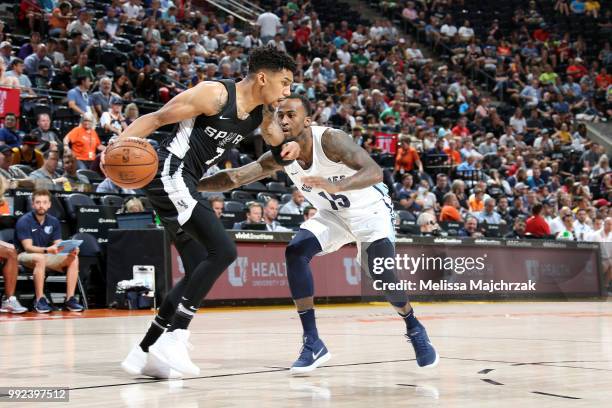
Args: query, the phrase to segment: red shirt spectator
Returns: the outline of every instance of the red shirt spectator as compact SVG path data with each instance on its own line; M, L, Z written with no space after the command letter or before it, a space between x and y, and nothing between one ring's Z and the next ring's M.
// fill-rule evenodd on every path
M601 73L597 75L596 80L597 88L601 89L605 89L610 85L612 84L612 75L608 74L605 68L602 68L600 72Z
M542 28L537 28L533 33L533 38L537 41L542 42L546 42L550 39L550 35L546 30Z
M532 216L527 219L525 233L539 238L551 235L550 227L544 218L540 214L542 208L542 204L535 204L532 211Z
M582 65L582 59L578 58L574 59L574 63L567 68L566 73L571 76L577 81L584 76L588 74L588 72L587 68Z

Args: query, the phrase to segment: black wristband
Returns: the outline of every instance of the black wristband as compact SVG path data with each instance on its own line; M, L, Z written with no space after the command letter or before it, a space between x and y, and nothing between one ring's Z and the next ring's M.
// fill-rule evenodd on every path
M285 144L289 142L294 141L294 139L289 139L277 146L270 146L271 151L273 155L274 160L279 164L284 166L288 165L294 161L292 160L284 160L281 155L282 149Z

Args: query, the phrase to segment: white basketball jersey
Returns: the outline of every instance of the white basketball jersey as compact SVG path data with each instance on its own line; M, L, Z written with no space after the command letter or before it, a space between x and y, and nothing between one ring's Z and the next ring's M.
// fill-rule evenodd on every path
M284 167L286 172L293 182L302 192L307 200L318 210L328 210L337 211L341 214L358 210L362 210L384 200L387 205L391 205L387 187L382 183L362 189L346 191L334 194L303 184L301 178L307 176L316 176L325 178L332 182L351 176L357 172L344 164L331 161L324 153L321 141L322 135L329 128L320 126L311 126L313 140L312 145L313 158L311 168L304 170L296 160Z

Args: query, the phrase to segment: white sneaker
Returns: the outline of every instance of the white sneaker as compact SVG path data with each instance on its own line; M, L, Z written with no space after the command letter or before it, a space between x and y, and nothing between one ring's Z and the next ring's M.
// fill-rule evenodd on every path
M158 339L154 345L149 348L149 353L166 365L184 375L196 376L200 374L200 370L190 359L188 350L192 348L188 341L190 333L188 330L178 329L171 332L166 332Z
M15 296L10 296L9 298L3 297L2 300L2 304L0 310L0 312L18 314L24 313L28 311L27 307L22 306L18 300Z
M137 343L132 349L128 355L121 364L121 368L129 374L135 376L143 374L143 370L146 365L147 361L147 352L146 354Z
M142 370L142 375L143 375L159 379L178 379L183 377L182 373L175 370L166 364L165 364L151 353L147 353L147 359L146 364Z

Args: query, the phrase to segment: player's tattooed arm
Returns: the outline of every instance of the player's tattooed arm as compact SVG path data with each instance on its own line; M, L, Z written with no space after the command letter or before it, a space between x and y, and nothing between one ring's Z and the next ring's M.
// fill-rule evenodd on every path
M211 176L206 177L200 180L198 184L198 191L217 192L232 190L241 186L270 176L283 167L277 163L272 156L271 152L266 152L255 162L236 168L223 170Z
M314 187L323 189L330 193L334 193L343 191L361 189L377 184L383 180L383 175L382 170L374 161L365 150L356 144L349 135L342 131L335 129L327 129L322 136L321 142L325 155L331 160L335 162L340 162L357 171L354 175L332 183L326 179L321 177L305 177L301 180L306 184Z
M170 124L177 123L187 119L190 119L202 114L207 115L214 115L220 112L227 101L228 96L227 91L224 85L218 82L205 81L192 88L182 92L173 98L161 108L156 111L142 116L137 119L121 133L120 138L129 137L146 137L159 128L165 125Z

